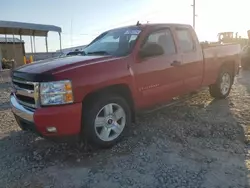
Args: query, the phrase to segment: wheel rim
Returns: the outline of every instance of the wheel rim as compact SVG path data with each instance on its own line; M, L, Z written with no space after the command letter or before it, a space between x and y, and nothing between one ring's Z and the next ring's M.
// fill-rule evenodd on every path
M230 73L224 73L222 77L221 84L221 93L224 95L226 95L228 92L230 88L231 82L231 78L229 74Z
M118 137L119 136L120 136L126 124L126 115L124 109L119 105L114 103L110 103L110 104L105 105L98 113L95 119L95 123L94 121L96 135L103 141L112 141Z

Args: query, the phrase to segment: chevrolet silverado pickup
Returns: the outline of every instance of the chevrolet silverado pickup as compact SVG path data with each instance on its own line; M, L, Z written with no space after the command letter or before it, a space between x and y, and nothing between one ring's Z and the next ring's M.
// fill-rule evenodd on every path
M201 46L194 30L191 26L183 24L138 24L109 30L101 34L86 47L81 55L60 57L32 63L15 69L11 74L13 89L10 98L13 113L21 129L32 131L45 138L57 138L67 136L76 136L97 147L110 147L119 141L134 120L137 111L169 102L175 97L185 95L207 85L212 97L222 99L228 96L240 63L240 45Z

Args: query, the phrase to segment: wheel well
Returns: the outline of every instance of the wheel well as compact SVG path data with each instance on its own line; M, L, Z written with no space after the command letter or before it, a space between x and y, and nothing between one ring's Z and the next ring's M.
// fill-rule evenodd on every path
M233 61L226 61L222 63L221 69L226 68L230 70L231 70L231 71L234 77L235 75L235 62Z
M83 100L83 107L86 106L91 103L97 98L102 97L109 94L116 94L124 98L128 103L131 109L132 117L132 121L135 122L135 113L134 102L131 91L130 91L129 87L125 84L116 84L118 85L114 85L103 88L92 92L86 95Z

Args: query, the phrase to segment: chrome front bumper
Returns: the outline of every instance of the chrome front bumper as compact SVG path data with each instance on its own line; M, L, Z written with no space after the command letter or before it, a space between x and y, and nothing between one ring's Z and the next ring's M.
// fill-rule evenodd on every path
M33 123L34 121L34 112L30 111L25 108L20 104L18 102L15 96L13 95L11 95L10 100L12 112L17 116L25 120Z

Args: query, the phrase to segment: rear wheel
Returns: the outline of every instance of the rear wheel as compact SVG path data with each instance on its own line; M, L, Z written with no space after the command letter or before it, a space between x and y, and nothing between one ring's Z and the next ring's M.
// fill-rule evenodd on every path
M126 101L126 100L119 96L114 95L110 95L104 98L98 98L89 104L85 109L83 115L83 135L85 139L93 145L101 148L105 148L110 147L117 143L123 136L125 132L127 127L131 122L131 112L129 106Z
M209 87L210 95L215 98L222 99L222 98L226 98L229 94L230 93L234 78L231 70L226 68L223 68L221 71L216 83L212 85Z

